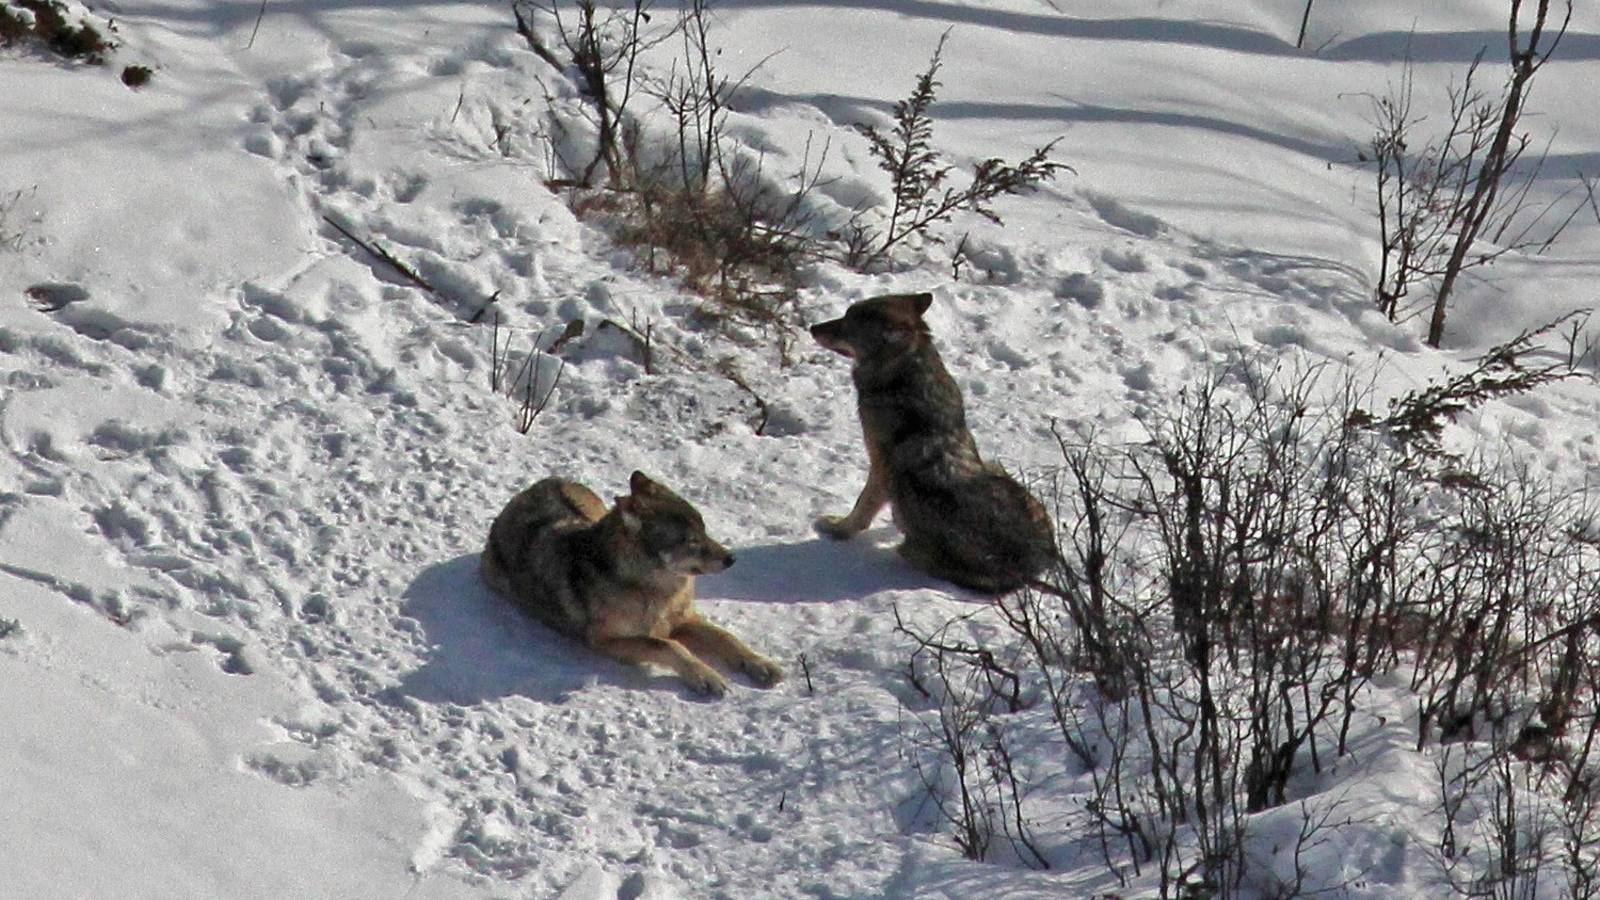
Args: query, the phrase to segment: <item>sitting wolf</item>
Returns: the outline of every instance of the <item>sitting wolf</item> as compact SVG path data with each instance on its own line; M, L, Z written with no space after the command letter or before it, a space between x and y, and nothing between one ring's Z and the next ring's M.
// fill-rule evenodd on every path
M618 660L637 663L650 662L672 670L696 693L721 697L728 684L702 657L741 671L763 687L773 685L784 677L778 666L752 651L735 636L701 618L694 606L694 576L722 571L734 562L732 554L707 536L701 515L680 497L636 470L630 478L630 495L619 498L609 512L595 493L577 483L549 477L514 497L493 523L479 566L484 582L548 626Z
M852 372L869 461L868 480L848 516L820 518L815 527L827 537L846 538L863 531L887 502L905 539L899 549L909 563L939 578L980 592L997 594L1030 584L1058 558L1051 522L1043 505L1000 467L984 462L966 425L961 394L935 348L923 317L933 297L923 293L879 296L852 304L841 318L814 325L810 332L821 345L853 360Z

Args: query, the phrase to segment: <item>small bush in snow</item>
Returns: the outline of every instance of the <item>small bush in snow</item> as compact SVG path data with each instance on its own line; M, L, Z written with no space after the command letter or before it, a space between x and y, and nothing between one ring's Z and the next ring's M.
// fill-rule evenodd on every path
M837 259L858 269L879 268L907 243L942 243L935 229L963 212L1001 223L993 201L1046 183L1068 167L1049 158L1053 141L1015 165L993 158L979 162L969 183L959 188L950 182L954 168L933 149L931 113L944 39L910 97L897 104L893 128L856 127L889 179L893 197L887 208L860 207L837 229L819 221L812 195L822 178L829 142L815 154L808 140L797 172L772 172L764 154L731 137L727 124L733 99L749 74L731 77L717 68L718 50L711 44L708 0L684 0L677 20L655 24L646 0L627 0L608 7L594 0L519 0L513 6L517 30L539 57L569 74L583 102L579 125L554 113L548 133L553 185L573 189L575 210L607 217L613 237L640 250L646 266L680 276L686 285L712 300L708 313L775 334L784 360L801 319L794 306L802 265L818 258ZM683 47L665 73L646 71L643 54L677 37ZM656 108L641 114L642 98L655 100ZM560 102L546 90L553 110Z
M553 0L545 5L523 2L514 5L518 30L541 58L574 74L593 134L587 158L556 146L552 155L565 176L551 182L574 189L574 209L608 217L613 235L624 244L640 248L647 267L679 275L687 286L714 301L709 312L775 331L785 351L799 318L792 309L797 267L817 250L809 228L806 197L818 178L806 162L792 183L767 171L762 156L745 150L726 134L728 107L744 78L728 78L716 68L717 51L709 42L709 12L706 0L687 0L675 22L651 27L650 5L639 0L602 11L593 0L574 0L572 11ZM676 37L682 39L682 51L664 76L645 72L639 55ZM641 94L652 99L668 114L669 128L650 130L630 109ZM548 22L560 52L552 52L540 36L539 21ZM573 138L571 127L557 122L551 132Z
M1432 465L1438 477L1448 477L1459 457L1445 450L1441 441L1445 427L1459 416L1490 401L1521 394L1554 382L1580 376L1586 363L1594 364L1596 348L1588 332L1591 310L1577 310L1535 329L1529 329L1490 349L1468 370L1395 398L1382 418L1362 419L1371 415L1364 410L1353 410L1361 426L1380 429L1394 438L1400 451L1415 463ZM1554 346L1543 346L1549 338L1558 338ZM1544 358L1546 362L1534 363L1533 358Z
M534 335L520 359L514 354L510 334L502 340L499 312L492 313L490 385L492 391L511 400L516 404L514 426L519 434L527 435L553 398L565 368L565 360L553 355L565 343L584 334L583 320L571 320L561 335L541 348L542 334Z
M717 176L720 183L709 189L687 186L660 172L639 173L632 211L614 230L618 240L643 248L647 266L656 270L663 262L691 288L716 301L713 312L773 330L786 347L799 320L793 312L798 266L815 254L811 239L803 232L803 192L787 192L768 183L760 169L760 161L739 161Z
M885 262L894 250L911 239L942 243L932 227L949 221L956 212L973 212L995 223L1003 224L992 204L999 196L1020 193L1051 180L1069 166L1049 159L1054 141L1035 150L1029 157L1014 165L993 157L979 163L967 185L957 188L948 183L953 167L942 158L932 144L933 124L930 111L940 84L937 77L948 32L939 40L927 70L919 76L910 96L895 103L892 128L887 131L866 123L856 128L868 140L870 153L890 179L893 198L881 221L873 222L865 211L858 212L845 229L846 261L855 268L867 269Z
M137 89L146 86L153 77L154 72L150 67L141 65L129 65L124 68L121 74L121 81L130 88Z
M1443 133L1427 140L1416 133L1427 117L1413 112L1413 87L1409 63L1399 84L1382 97L1372 97L1374 133L1364 159L1375 167L1380 259L1375 298L1378 307L1391 321L1427 314L1427 344L1439 346L1456 284L1462 274L1514 251L1544 252L1557 239L1582 203L1564 218L1548 221L1556 205L1530 209L1529 197L1549 153L1527 154L1533 138L1519 129L1534 77L1552 57L1564 36L1573 11L1570 1L1559 24L1549 21L1550 0L1535 0L1530 28L1524 19L1522 0L1512 0L1508 31L1511 55L1505 86L1497 97L1474 85L1483 53L1468 67L1460 85L1451 88ZM1419 303L1408 299L1414 287L1430 291L1432 296Z
M96 27L86 21L74 25L69 20L67 6L59 0L3 0L0 4L0 45L33 44L61 57L99 65L115 47Z

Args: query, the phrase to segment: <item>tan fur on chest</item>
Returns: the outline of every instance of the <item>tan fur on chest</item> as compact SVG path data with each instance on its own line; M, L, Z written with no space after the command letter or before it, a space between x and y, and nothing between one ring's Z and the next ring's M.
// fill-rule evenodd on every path
M617 591L604 603L591 606L587 635L590 642L608 637L639 636L665 638L678 628L698 618L694 605L693 579L685 578L676 589L667 592L625 588Z

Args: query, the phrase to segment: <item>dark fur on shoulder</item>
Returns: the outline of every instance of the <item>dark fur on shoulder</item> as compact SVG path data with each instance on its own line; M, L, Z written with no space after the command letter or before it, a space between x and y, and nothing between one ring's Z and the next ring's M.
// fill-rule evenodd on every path
M626 662L651 662L673 670L695 691L721 697L727 683L701 657L738 669L765 687L782 680L781 670L726 631L702 619L694 606L694 576L719 572L733 563L733 555L707 535L702 517L689 503L639 472L632 473L629 493L608 510L598 496L581 484L554 478L540 481L514 497L494 521L479 566L484 581L546 625L609 656Z
M1052 525L1042 504L1000 467L984 462L966 425L961 393L934 346L923 315L933 300L927 293L879 296L851 305L843 317L813 326L811 333L821 345L853 360L852 372L869 460L869 478L849 515L819 519L816 529L828 537L845 538L863 531L887 502L905 539L899 550L911 564L937 577L984 593L999 593L1020 587L1039 576L1057 557Z

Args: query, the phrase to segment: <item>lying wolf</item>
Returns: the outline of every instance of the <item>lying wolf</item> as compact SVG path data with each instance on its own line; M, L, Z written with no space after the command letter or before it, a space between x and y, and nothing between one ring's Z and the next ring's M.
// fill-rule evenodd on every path
M728 684L704 659L740 670L761 686L772 686L784 677L778 666L757 654L730 633L702 619L694 607L694 576L722 571L733 563L733 555L707 535L701 516L689 503L639 472L632 473L629 496L620 497L609 511L594 493L580 484L549 477L515 496L494 521L479 565L483 580L546 625L606 655L626 662L653 663L675 671L690 688L703 695L723 696Z
M863 531L887 502L904 537L899 553L913 565L934 576L983 593L1001 593L1031 583L1058 558L1052 525L1043 505L1000 467L984 462L966 425L961 392L940 358L923 317L933 298L929 293L879 296L853 304L842 317L813 326L811 333L823 347L850 358L869 462L868 481L847 516L822 518L815 524L821 534L841 540Z

